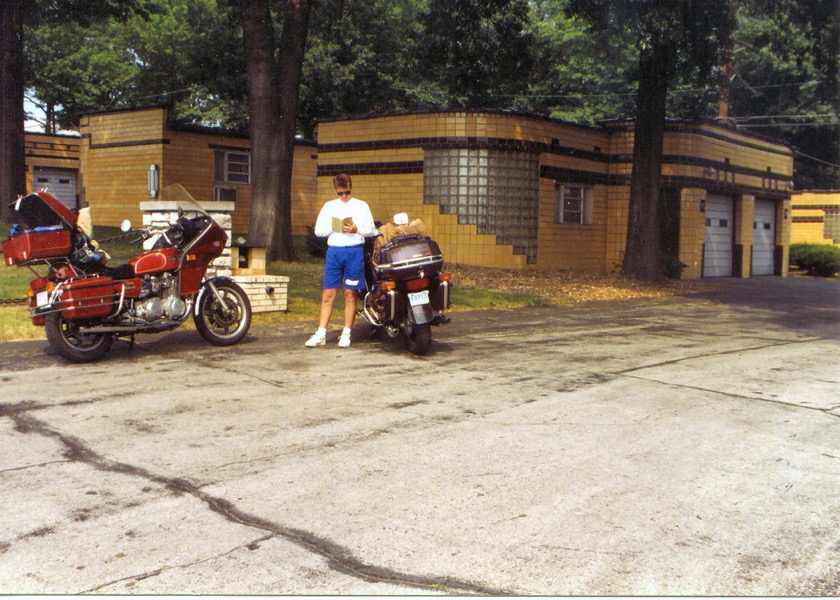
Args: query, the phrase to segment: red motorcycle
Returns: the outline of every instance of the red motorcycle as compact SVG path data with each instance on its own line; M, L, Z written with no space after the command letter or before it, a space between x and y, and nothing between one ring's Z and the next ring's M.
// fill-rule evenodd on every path
M62 358L75 363L92 362L104 356L118 337L130 337L132 342L137 333L160 333L177 328L192 315L196 328L203 338L219 347L238 343L249 330L252 313L247 295L233 280L223 277L206 278L208 264L223 253L228 234L180 187L177 222L163 227L151 227L127 234L138 244L148 240L150 248L124 265L112 268L103 264L104 253L96 249L91 240L77 225L77 215L45 191L29 194L12 203L17 223L2 247L6 265L28 266L36 276L27 291L32 322L38 326L44 326L49 343ZM34 269L35 265L46 265L47 273L42 276Z

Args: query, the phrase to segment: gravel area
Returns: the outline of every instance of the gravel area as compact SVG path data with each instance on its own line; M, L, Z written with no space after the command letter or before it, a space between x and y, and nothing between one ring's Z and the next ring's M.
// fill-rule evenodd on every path
M667 297L700 291L706 288L701 280L678 281L670 280L659 283L636 280L617 274L605 274L585 272L559 271L528 271L464 265L452 265L448 268L453 272L453 280L456 285L469 286L478 286L494 289L531 294L539 297L547 304L573 304L585 302L621 299Z

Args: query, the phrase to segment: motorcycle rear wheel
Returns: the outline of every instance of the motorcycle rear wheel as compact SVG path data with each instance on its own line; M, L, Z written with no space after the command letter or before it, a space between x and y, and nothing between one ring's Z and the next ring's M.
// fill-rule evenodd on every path
M421 325L413 324L409 334L407 331L404 335L409 350L412 354L420 356L427 354L431 346L432 338L430 325L427 323Z
M215 345L222 346L232 345L240 341L247 333L250 327L252 315L252 310L248 297L242 288L232 281L216 281L214 284L224 302L220 303L213 292L208 289L200 296L199 303L193 317L196 328L204 339Z
M108 334L80 334L80 328L77 322L63 319L60 312L56 312L46 315L45 330L48 341L55 351L63 358L74 363L84 363L96 361L107 353L110 349L114 340L113 336Z

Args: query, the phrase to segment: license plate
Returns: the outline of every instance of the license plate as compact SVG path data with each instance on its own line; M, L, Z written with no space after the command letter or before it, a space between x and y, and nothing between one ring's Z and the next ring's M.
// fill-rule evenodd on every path
M45 291L37 294L36 297L36 302L38 307L44 306L44 305L48 304L48 300L49 294Z
M408 294L409 301L411 306L416 306L430 303L429 302L429 290L422 290L424 291L413 293Z

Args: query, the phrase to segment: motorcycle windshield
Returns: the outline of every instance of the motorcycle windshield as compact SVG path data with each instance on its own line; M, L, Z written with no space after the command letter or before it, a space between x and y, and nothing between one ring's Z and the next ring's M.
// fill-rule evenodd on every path
M58 226L68 230L73 230L77 221L77 216L69 209L51 195L45 192L37 192L22 197L11 204L16 216L16 221L21 223L30 229L42 227L54 227Z
M172 184L160 190L160 200L163 202L171 202L175 204L181 213L189 213L208 214L197 202L185 188L180 184Z

